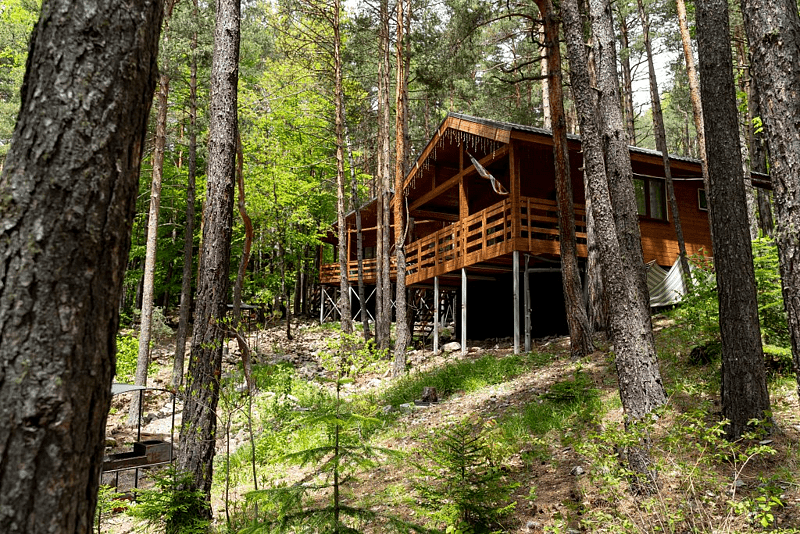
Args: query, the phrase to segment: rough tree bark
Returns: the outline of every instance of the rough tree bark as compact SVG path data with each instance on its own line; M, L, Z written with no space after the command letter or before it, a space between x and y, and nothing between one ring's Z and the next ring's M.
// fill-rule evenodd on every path
M585 165L588 176L589 192L606 289L611 309L610 332L615 351L620 393L626 424L642 420L655 409L664 404L666 400L652 339L648 308L641 305L640 287L625 273L631 269L624 260L625 248L618 239L602 148L600 127L597 123L597 109L596 92L590 87L585 46L577 0L563 0L561 4L565 35L570 56L570 76L580 120ZM626 451L630 468L640 476L634 483L638 490L651 490L653 473L646 443ZM607 4L599 9L611 9Z
M203 224L202 267L198 281L196 310L183 416L178 453L178 468L192 474L194 487L210 497L215 449L216 411L219 395L223 343L225 339L225 319L229 287L230 251L236 158L237 105L240 11L239 0L218 0L212 61L207 199Z
M638 9L643 31L643 37L647 59L652 110L653 124L657 150L661 152L664 169L667 195L678 245L680 262L684 280L687 287L691 282L689 266L684 237L672 179L670 161L667 146L664 122L660 98L656 76L650 36L649 20L642 0L637 0Z
M774 233L778 246L783 295L792 341L793 360L800 394L800 240L797 235L800 224L800 181L797 176L800 165L800 100L797 93L800 82L800 19L796 4L790 1L772 2L761 0L742 0L742 8L751 54L751 70L759 95L759 106L766 129L771 159L770 175L772 181L775 212L775 226Z
M337 202L338 248L338 254L340 270L340 295L338 304L341 318L341 328L344 333L351 333L353 329L350 302L348 267L349 262L348 253L348 246L345 205L344 137L344 107L342 83L342 64L340 22L340 0L334 0L332 22L334 37L333 48L335 120L336 144Z
M138 188L138 177L150 106L157 79L157 47L163 7L160 1L137 0L82 3L54 0L45 2L31 38L17 126L0 180L0 421L0 531L7 533L87 533L92 527L104 447L105 423L110 404L119 305Z
M379 124L377 149L379 153L377 178L379 183L378 194L378 263L379 269L377 291L379 306L376 315L376 341L379 350L389 349L390 341L392 312L391 308L390 213L391 178L390 173L390 81L390 17L388 9L388 0L380 0L380 47L378 120Z
M177 388L182 384L184 371L185 350L190 318L192 295L192 267L194 236L196 181L197 143L197 30L193 29L190 48L189 117L190 121L186 211L186 222L184 238L184 250L179 322L176 337L176 349L173 362L172 387ZM193 11L195 18L199 17L197 0L193 1Z
M596 104L602 112L597 115L600 122L606 176L610 192L617 237L620 243L625 270L631 288L636 288L637 318L643 322L640 327L647 337L643 341L654 359L655 347L650 317L649 296L642 250L636 199L634 190L629 145L620 104L613 25L612 3L607 0L590 0L589 4L597 73Z
M406 349L411 337L407 320L407 307L405 275L406 265L404 244L405 238L405 223L403 182L406 174L406 123L407 78L405 74L404 33L404 23L405 9L403 0L397 0L396 77L396 123L394 209L394 228L396 263L396 338L394 356L393 375L398 376L406 371Z
M562 70L559 43L559 22L555 14L551 0L537 0L537 5L544 21L544 46L547 50L548 79L550 114L552 124L557 196L562 280L568 326L570 334L571 354L573 358L580 358L594 351L591 326L586 312L577 260L574 213L574 205L569 164L569 152L563 103L562 83Z
M763 419L770 408L760 334L754 270L747 215L744 183L740 178L742 165L735 91L729 37L727 0L699 0L697 4L697 33L703 114L705 121L709 169L709 204L713 206L711 216L722 347L722 394L723 416L728 419L727 434L730 439L737 439L746 430L751 419Z

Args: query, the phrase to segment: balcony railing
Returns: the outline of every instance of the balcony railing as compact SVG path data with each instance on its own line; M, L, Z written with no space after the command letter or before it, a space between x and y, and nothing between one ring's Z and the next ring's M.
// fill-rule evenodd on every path
M558 220L558 211L555 201L526 197L522 197L515 208L510 198L502 201L434 233L406 245L407 283L412 284L458 269L510 253L515 250L537 254L560 255ZM585 205L574 204L578 256L586 257L586 224ZM338 283L339 263L322 266L320 275L323 283ZM365 281L372 284L376 276L375 259L364 260ZM349 263L349 280L357 282L357 262L353 261ZM392 276L396 275L396 266L392 257Z

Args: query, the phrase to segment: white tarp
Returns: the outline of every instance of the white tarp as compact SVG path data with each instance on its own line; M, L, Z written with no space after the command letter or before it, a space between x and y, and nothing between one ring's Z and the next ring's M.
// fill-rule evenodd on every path
M647 264L647 282L650 299L650 307L656 307L667 306L675 303L681 300L686 291L681 269L680 264L680 257L678 257L672 267L667 271L653 261Z

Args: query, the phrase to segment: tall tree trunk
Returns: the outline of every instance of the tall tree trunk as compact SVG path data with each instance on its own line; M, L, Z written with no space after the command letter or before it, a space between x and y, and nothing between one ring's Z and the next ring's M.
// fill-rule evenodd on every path
M570 56L570 76L581 123L582 144L597 238L605 284L611 309L610 332L615 351L620 393L626 424L639 421L667 401L657 363L649 317L649 310L638 283L631 278L632 262L624 257L630 253L618 238L618 227L612 211L611 197L601 141L601 131L597 121L597 109L596 92L590 87L585 47L577 0L563 0L562 7L565 35ZM606 78L610 70L608 57L613 57L613 45L608 50L610 40L603 30L610 28L610 5L602 0L592 0L590 7L600 30L599 48L604 57L597 58L599 80L603 82L599 88L600 104L617 93L605 94L612 84ZM637 490L653 490L653 474L647 443L628 448L627 457L631 468L639 477L633 482ZM619 99L613 98L616 113L612 118L620 119ZM616 138L624 137L622 130L617 129ZM609 150L611 157L617 154Z
M190 76L189 115L190 121L186 211L186 222L184 240L184 250L179 322L176 338L176 349L173 364L172 387L177 388L182 384L184 371L185 351L191 313L192 289L192 273L195 213L196 177L197 147L197 30L193 29L190 45ZM197 0L193 1L193 14L196 19L199 15L198 11Z
M550 70L548 66L548 48L546 45L546 30L544 22L539 25L538 32L538 36L541 43L539 50L540 65L541 73L542 106L543 120L543 128L550 130L552 126L550 98L550 88L549 90L550 80L548 77Z
M701 164L704 186L707 192L709 185L707 163L707 157L704 124L702 112L700 89L692 50L690 32L689 33L685 0L676 0L677 10L681 40L686 67L695 128ZM710 216L710 205L709 207L709 218Z
M240 317L242 294L244 282L250 258L254 233L252 222L246 210L244 178L243 177L243 149L241 141L241 136L237 125L237 136L236 143L237 155L236 178L238 193L238 198L237 207L245 228L245 237L242 254L237 271L237 275L234 286L232 309L232 322L234 328L238 328Z
M699 0L697 4L697 29L703 112L705 120L710 182L709 202L712 206L713 245L718 292L720 327L722 342L722 394L723 416L729 420L727 434L730 439L738 439L747 428L749 420L765 418L770 408L761 342L752 253L749 235L744 186L740 178L741 162L737 111L728 26L728 5L726 0Z
M170 80L168 55L164 54L164 66L160 71L155 141L152 159L152 177L147 230L145 261L143 279L143 290L138 351L134 383L141 386L147 386L148 366L150 362L150 350L154 301L154 289L160 207L167 119L169 87ZM133 395L129 411L128 425L133 426L138 425L141 407L139 395ZM162 37L166 45L168 37L168 22L172 9L172 2L168 0L165 4L165 26Z
M403 0L397 0L396 71L396 122L394 212L394 231L397 275L396 273L396 336L393 371L393 376L399 376L406 371L406 349L410 341L410 334L407 321L406 276L406 265L404 244L405 240L405 223L403 182L406 174L406 143L407 79L405 73L405 60L404 21L405 9Z
M379 134L378 145L379 159L378 178L379 184L378 235L380 242L378 247L379 253L378 293L381 305L376 318L376 340L379 350L387 350L390 345L391 322L392 314L391 306L390 215L390 200L391 178L389 157L390 151L390 68L390 18L388 8L388 0L380 0L380 31L379 108Z
M198 284L196 313L178 454L178 468L192 474L194 488L201 490L210 498L215 450L216 412L219 394L223 345L225 341L224 319L226 312L229 286L230 250L236 161L237 102L240 12L239 0L218 0L217 5L213 56L212 60L207 201L204 213L202 261Z
M622 248L625 271L631 288L636 288L637 318L642 321L640 327L647 337L643 342L648 348L651 358L655 358L655 345L649 311L649 297L642 249L636 198L634 188L629 146L620 105L618 78L616 68L616 54L613 29L612 4L606 0L589 0L592 32L595 42L594 51L598 74L597 78L597 93L598 117L600 121L606 176L610 192L617 237Z
M649 75L649 80L652 108L653 123L657 149L661 152L664 169L667 195L678 245L680 262L684 280L687 285L691 283L689 266L684 237L672 179L670 161L667 146L663 115L654 64L650 35L649 20L644 8L643 0L637 0L638 9L643 31L643 37L647 59Z
M633 103L633 75L630 60L630 56L631 50L629 44L627 21L624 16L620 16L619 28L622 44L621 59L620 63L622 68L623 89L621 93L622 97L622 109L624 112L624 123L629 139L630 144L636 146L637 141L636 137L635 118L635 113ZM613 37L613 28L611 34Z
M571 344L571 353L573 358L580 358L594 351L592 333L585 306L577 260L574 213L574 205L569 164L569 152L563 103L561 58L558 38L559 26L551 0L536 0L544 22L545 38L544 45L547 50L548 80L550 112L552 123L558 211L562 282Z
M342 67L340 21L340 0L333 0L333 17L334 49L333 54L334 72L336 149L338 240L338 253L340 269L340 295L338 304L341 317L341 330L346 333L351 333L353 329L350 302L348 264L349 266L345 202L344 140L344 108L342 82Z
M742 9L750 47L752 75L759 94L759 106L766 129L771 159L770 171L775 205L775 233L778 249L784 301L792 340L793 359L800 394L800 242L797 237L797 230L800 226L800 181L797 176L800 165L800 100L795 96L800 82L800 19L796 4L789 2L770 2L762 0L742 0Z
M163 3L145 0L97 2L92 9L77 9L72 1L54 0L45 3L31 38L18 119L0 180L0 340L0 520L0 533L87 533L92 529L105 442L105 425L110 404L120 300L138 189L138 178L152 96L158 77L157 54Z
M363 245L363 233L361 211L361 204L358 192L358 186L356 178L355 162L353 156L348 130L345 123L345 135L351 178L351 196L352 208L355 213L355 217L357 236L357 258L358 280L358 295L360 304L363 336L364 340L368 341L371 337L369 322L369 316L367 312L364 278L363 259L364 252Z
M752 117L763 117L760 107L758 90L755 83L751 83L748 98L751 120L750 120L751 144L750 150L751 158L751 166L753 171L769 175L769 170L767 165L768 157L767 142L763 127L757 132L752 121ZM759 230L763 236L772 236L774 227L770 194L761 187L756 187L756 193Z

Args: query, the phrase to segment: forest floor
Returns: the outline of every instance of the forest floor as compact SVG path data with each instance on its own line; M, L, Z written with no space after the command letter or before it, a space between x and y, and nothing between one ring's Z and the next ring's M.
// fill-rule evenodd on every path
M531 354L514 356L510 338L469 343L469 351L433 355L431 349L408 352L409 375L398 380L390 377L390 358L371 363L341 390L347 410L370 416L376 424L360 429L359 441L384 450L400 451L403 456L379 455L379 461L354 472L341 491L347 504L444 531L447 524L445 509L458 498L449 494L437 505L417 490L420 483L444 488L448 470L440 465L423 476L419 469L459 422L471 421L492 464L501 474L506 493L489 496L495 509L513 502L513 507L493 525L497 531L519 533L560 532L800 532L800 413L794 377L774 374L769 381L774 421L768 431L731 445L720 436L719 362L691 366L692 334L675 326L670 316L653 317L662 374L670 402L658 418L639 431L648 439L658 473L658 489L650 495L633 494L619 458L624 457L622 414L611 347L598 336L596 353L578 361L570 359L568 337L536 340ZM325 356L339 331L310 323L298 323L288 341L283 324L249 333L248 340L256 356L254 374L258 388L253 404L254 449L250 444L238 350L231 342L223 375L227 390L221 401L213 498L216 530L224 533L246 525L248 514L244 496L254 489L251 460L255 453L259 489L285 484L306 484L323 480L316 463L302 467L289 462L284 454L320 445L328 434L305 427L322 404L330 409L334 375ZM148 394L143 439L169 438L172 421L171 394ZM107 434L118 451L129 449L137 431L126 425L128 399L118 395L113 401ZM174 339L160 339L153 352L156 371L149 383L155 387L169 387ZM101 531L119 534L144 530L124 513L104 519ZM424 386L438 387L439 402L426 407L414 404ZM386 532L385 521L359 524L365 532ZM327 492L309 495L309 507L326 503ZM119 488L133 486L131 471L121 477ZM143 472L139 486L151 485ZM180 402L174 428L180 428Z

